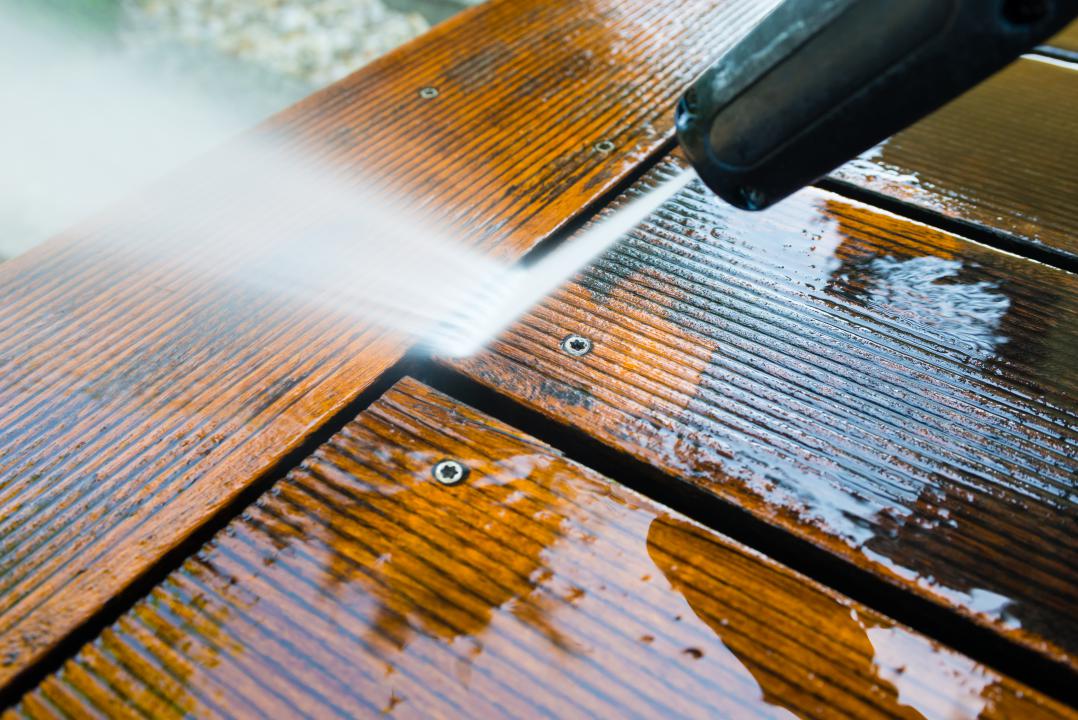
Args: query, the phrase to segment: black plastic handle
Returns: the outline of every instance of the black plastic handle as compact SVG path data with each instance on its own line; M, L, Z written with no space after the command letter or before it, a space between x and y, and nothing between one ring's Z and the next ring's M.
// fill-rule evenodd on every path
M679 141L704 182L723 199L738 207L751 210L763 209L810 183L974 86L1059 30L1078 15L1078 0L786 0L694 83L676 108Z

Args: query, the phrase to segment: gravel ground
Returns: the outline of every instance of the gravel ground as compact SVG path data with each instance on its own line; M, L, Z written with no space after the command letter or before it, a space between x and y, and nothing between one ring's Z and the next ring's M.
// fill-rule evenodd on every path
M129 46L140 49L157 46L174 47L177 41L192 46L209 49L259 67L267 71L317 86L333 83L376 57L426 31L429 25L421 14L392 11L380 0L204 0L126 0L124 40Z

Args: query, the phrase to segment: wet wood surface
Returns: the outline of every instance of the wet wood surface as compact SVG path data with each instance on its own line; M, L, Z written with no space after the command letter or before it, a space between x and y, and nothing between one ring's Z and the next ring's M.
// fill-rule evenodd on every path
M893 583L958 611L1050 657L1074 665L1078 651L1075 509L1078 435L1075 358L1078 354L1078 278L1061 270L996 251L820 190L808 189L763 214L738 213L694 183L608 254L511 328L480 355L450 364L473 378L668 474L671 482L690 482ZM595 343L589 355L570 358L558 346L572 332ZM633 196L674 170L669 163L640 182Z
M1012 235L1078 262L1078 108L1078 65L1042 59L1021 59L989 80L834 173L833 177L934 212Z
M34 661L334 415L403 354L408 342L347 316L205 274L210 249L220 254L245 229L232 226L230 182L243 187L257 172L231 169L236 176L220 178L211 158L164 182L122 208L123 223L108 215L0 267L0 688ZM262 134L332 165L349 181L361 174L420 206L475 246L502 258L514 258L565 224L671 138L672 104L689 81L765 12L769 3L745 0L551 2L496 0L456 18L276 118ZM250 260L238 249L213 267L225 276ZM267 227L275 220L273 203L265 202Z
M1050 700L593 473L531 438L406 378L347 426L139 603L8 713L7 718L308 716L315 717L728 717L1045 718L1078 716ZM463 483L445 487L432 478L432 466L448 456L469 468Z

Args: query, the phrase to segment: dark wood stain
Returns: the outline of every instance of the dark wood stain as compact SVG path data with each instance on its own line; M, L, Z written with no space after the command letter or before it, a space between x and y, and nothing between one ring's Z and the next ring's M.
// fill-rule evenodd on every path
M1068 709L573 463L531 438L406 378L347 426L123 617L23 699L4 718L244 716L565 717L658 717L947 718L1077 717ZM431 465L447 455L465 463L471 471L465 484L446 488L432 480Z
M811 188L763 214L738 213L694 184L474 358L448 363L479 381L685 482L693 483L878 575L899 588L919 593L1056 660L1075 665L1078 642L1072 615L1078 601L1074 523L1078 435L1074 359L1078 354L1078 281L1072 274L1006 254ZM586 334L595 345L586 357L572 358L559 351L559 341L569 333ZM637 196L673 169L670 165L642 180L629 196ZM587 406L565 399L588 396Z
M0 577L0 687L4 686L256 479L337 413L404 353L408 341L350 318L207 277L199 263L249 229L231 225L233 192L260 178L242 169L222 178L212 157L151 188L118 211L0 266ZM340 169L344 177L374 179L494 256L513 259L564 225L670 140L673 102L694 76L766 11L769 1L722 0L549 3L533 0L496 0L470 11L278 116L258 132ZM251 259L238 249L222 269L241 267ZM600 139L613 141L616 151L601 155L592 148ZM433 101L417 95L425 85L440 89ZM265 228L273 228L275 207L266 202ZM138 248L124 243L136 233Z
M1008 233L1027 242L1045 246L1078 261L1078 143L1078 66L1039 59L1022 59L951 103L834 173L833 177L943 215Z

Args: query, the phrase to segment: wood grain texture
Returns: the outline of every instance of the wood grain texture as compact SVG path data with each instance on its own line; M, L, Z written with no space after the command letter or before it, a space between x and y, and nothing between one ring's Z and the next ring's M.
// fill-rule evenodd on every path
M407 342L350 317L209 276L203 270L212 249L219 274L250 267L251 257L229 243L254 231L232 224L232 194L254 181L276 181L228 164L223 178L212 157L159 184L121 209L122 223L109 215L0 267L0 685L22 670L344 406L404 352ZM723 0L548 3L537 0L495 0L460 16L282 114L259 134L294 148L305 160L329 162L346 179L374 179L494 256L514 258L565 224L671 138L672 104L687 83L769 7L757 0ZM268 198L254 230L273 230L279 208ZM440 90L432 100L417 93L428 85ZM614 143L609 153L594 149L601 139Z
M1078 122L1078 65L1035 59L1021 59L971 91L835 172L833 177L943 215L1008 233L1026 242L1038 244L1072 260L1078 260Z
M527 436L406 378L352 422L170 577L12 710L7 717L359 716L450 717L747 717L1027 718L1078 717L1063 707L589 471ZM431 469L443 457L457 458L470 468L465 483L447 488L432 480Z
M997 251L811 188L761 215L733 211L696 183L670 202L608 254L515 325L480 355L450 364L469 376L678 478L695 484L904 588L948 606L1057 660L1074 665L1078 650L1075 502L1078 485L1078 375L1078 277ZM579 359L560 352L559 342L573 332L593 339L593 352ZM669 166L640 182L632 197L670 171Z

